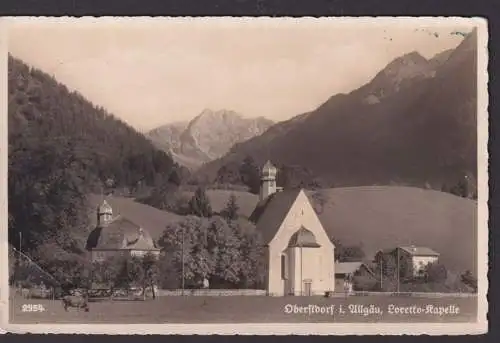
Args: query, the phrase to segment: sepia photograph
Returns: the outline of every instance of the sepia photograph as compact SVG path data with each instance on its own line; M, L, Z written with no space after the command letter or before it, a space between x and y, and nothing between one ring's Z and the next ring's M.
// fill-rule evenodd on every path
M2 196L3 222L0 289L2 328L9 332L113 334L429 334L438 335L487 333L488 207L488 92L487 88L488 38L486 19L413 17L333 18L76 18L0 18L0 78L3 101L1 153L7 164L1 171L6 191Z

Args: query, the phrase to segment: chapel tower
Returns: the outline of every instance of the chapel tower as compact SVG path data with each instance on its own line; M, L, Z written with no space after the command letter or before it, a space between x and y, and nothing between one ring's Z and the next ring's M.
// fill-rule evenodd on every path
M265 199L276 192L277 190L276 184L276 180L277 168L268 160L263 167L261 173L260 201Z
M112 208L106 200L104 200L102 204L98 207L97 212L97 226L102 227L103 227L107 225L112 221L113 213Z

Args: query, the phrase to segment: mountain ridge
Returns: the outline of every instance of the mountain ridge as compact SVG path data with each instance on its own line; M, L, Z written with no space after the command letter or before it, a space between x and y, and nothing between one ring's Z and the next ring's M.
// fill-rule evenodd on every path
M213 180L221 167L230 163L240 163L248 154L260 165L269 158L279 165L298 165L306 168L329 185L342 186L355 186L381 184L402 184L439 189L447 184L454 184L466 175L475 179L477 166L475 104L477 100L476 69L476 58L477 40L476 33L472 32L455 49L441 52L428 60L416 53L406 54L392 61L369 82L347 94L336 94L300 120L294 119L278 123L261 135L234 146L230 154L202 166L196 175Z
M171 154L175 161L191 169L195 169L205 163L220 157L227 153L234 145L258 135L267 130L274 122L264 117L247 118L234 111L224 109L218 110L204 109L203 111L188 122L182 122L164 125L150 131L146 135L157 147Z

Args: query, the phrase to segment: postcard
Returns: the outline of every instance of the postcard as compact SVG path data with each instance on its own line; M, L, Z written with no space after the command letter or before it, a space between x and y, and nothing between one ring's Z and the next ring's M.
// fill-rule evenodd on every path
M0 60L2 119L2 214L0 309L2 329L13 333L299 335L419 335L481 334L487 332L488 252L488 79L487 20L480 18L432 17L231 18L111 17L95 18L1 17Z

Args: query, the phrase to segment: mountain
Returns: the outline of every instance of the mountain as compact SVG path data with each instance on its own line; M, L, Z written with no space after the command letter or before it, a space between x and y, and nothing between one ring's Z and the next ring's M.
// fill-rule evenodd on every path
M428 60L415 51L393 60L367 84L347 94L337 94L313 111L276 124L263 134L233 147L230 152L222 158L206 164L198 171L197 176L215 179L221 167L241 163L245 157L250 156L260 165L270 158L279 166L300 166L329 185L342 186L357 186L381 184L399 184L440 189L445 185L452 185L467 176L475 181L477 168L476 135L477 70L476 63L477 38L474 30L455 49L443 52Z
M245 118L233 111L224 110L214 111L206 108L204 111L189 122L174 123L165 125L150 131L146 134L156 146L161 149L170 153L177 162L190 168L196 168L206 162L211 161L220 157L227 153L234 144L242 142L261 134L267 130L273 123L272 121L262 117L254 118Z
M75 250L69 236L71 228L85 236L86 206L85 195L92 190L100 192L106 187L134 189L139 184L152 186L165 181L179 183L183 171L167 153L158 149L144 136L100 107L96 106L76 92L71 92L62 84L40 70L31 67L9 55L8 65L8 181L9 240L17 246L16 240L22 235L26 249L35 248L50 238L56 237L59 245L65 238L69 250Z
M69 91L66 86L36 68L31 68L20 60L9 55L8 68L8 90L9 158L14 157L18 146L28 150L40 141L47 143L53 140L55 145L57 140L68 142L73 146L78 146L79 152L87 154L90 164L88 171L102 181L112 178L116 186L134 186L139 180L151 185L160 177L168 176L178 168L169 155L158 149L143 135L102 108L93 104L78 93Z

